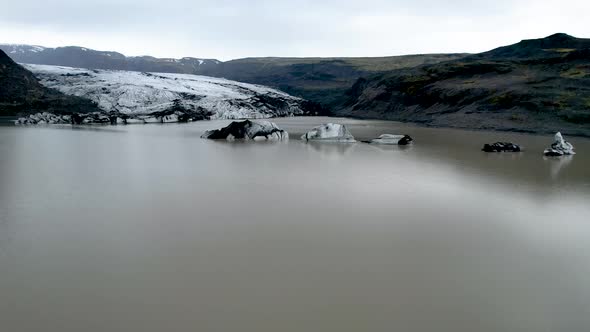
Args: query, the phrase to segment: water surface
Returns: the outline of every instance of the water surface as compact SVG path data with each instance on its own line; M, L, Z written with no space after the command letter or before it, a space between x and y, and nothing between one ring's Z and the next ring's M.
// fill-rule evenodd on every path
M393 122L329 119L347 124L357 139L367 139L383 133L409 134L416 139L412 147L303 143L297 137L328 118L293 118L275 120L295 138L287 143L219 142L198 139L205 130L227 125L227 120L186 124L77 127L0 127L0 330L13 332L216 331L435 331L464 332L532 331L580 332L590 330L590 140L569 137L579 153L572 158L543 158L542 153L553 137L417 127ZM527 152L516 154L487 154L479 151L483 144L506 139L523 145Z

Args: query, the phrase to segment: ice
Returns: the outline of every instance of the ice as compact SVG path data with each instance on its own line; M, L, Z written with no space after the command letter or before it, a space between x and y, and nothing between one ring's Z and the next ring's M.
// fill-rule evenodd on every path
M226 127L220 129L208 131L203 134L200 138L213 139L220 139L233 140L237 139L256 140L264 139L269 140L287 140L289 137L288 133L280 128L275 123L268 121L254 121L246 120L239 122L233 122Z
M381 134L378 138L376 138L369 141L367 142L371 144L396 145L406 145L411 144L413 140L410 136L406 135Z
M165 111L174 106L187 110L204 110L210 119L230 119L267 118L283 116L304 115L303 104L304 100L265 86L237 82L219 78L185 74L149 73L109 70L92 70L59 66L39 65L23 65L38 77L43 85L56 89L65 94L88 98L96 103L104 112L115 112L125 114L146 114ZM263 101L268 99L279 102L267 103Z
M565 140L560 132L557 132L554 137L554 142L551 147L545 150L544 153L547 156L558 156L571 155L575 155L574 149L573 145Z
M345 125L332 123L328 123L314 128L310 131L302 136L301 139L307 141L328 141L339 142L352 143L356 141L352 135L348 130Z

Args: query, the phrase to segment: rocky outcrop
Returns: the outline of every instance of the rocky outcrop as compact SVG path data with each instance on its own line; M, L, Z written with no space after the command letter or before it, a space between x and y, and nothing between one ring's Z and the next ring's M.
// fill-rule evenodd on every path
M487 152L521 152L521 147L518 145L513 143L507 142L498 142L490 144L485 144L483 148L482 147L482 151Z
M99 108L90 101L79 97L65 95L55 90L47 88L40 84L33 74L15 62L3 52L0 49L0 116L10 116L30 114L42 112L47 112L59 114L70 114L74 112L86 112L99 111Z
M370 144L395 145L407 145L412 144L413 140L409 135L400 135L384 134L379 136L379 137L366 142Z
M29 115L23 116L14 121L16 125L31 125L54 124L71 124L75 125L98 124L109 124L114 125L135 124L158 123L173 123L194 121L206 119L201 112L195 112L171 111L169 112L160 112L147 115L139 114L124 114L117 112L97 112L64 114L56 114L48 112L42 112Z
M71 124L72 120L71 115L60 115L47 112L43 112L41 113L37 113L22 117L15 121L15 124L20 125L27 125L48 124Z
M545 156L558 156L573 155L575 154L573 145L565 140L560 132L557 132L554 138L554 142L551 147L545 150L544 153Z
M310 131L302 136L301 135L301 139L305 141L325 141L338 142L351 143L356 142L354 137L348 130L345 125L332 123L328 123L314 128Z
M257 139L276 140L286 140L290 137L287 132L278 127L275 123L267 121L254 121L247 120L243 121L235 121L226 127L219 129L205 132L201 137L207 139L218 139L233 140L238 139L253 140Z

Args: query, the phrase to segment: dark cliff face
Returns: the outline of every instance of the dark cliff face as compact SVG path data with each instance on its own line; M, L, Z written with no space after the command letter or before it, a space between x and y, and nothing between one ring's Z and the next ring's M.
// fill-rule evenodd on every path
M99 111L94 104L87 100L79 97L66 96L54 90L43 87L34 76L33 74L17 64L9 57L4 52L0 50L0 115L15 115L23 113L47 112L60 113L87 112Z
M336 113L342 115L420 122L429 125L539 132L561 130L573 134L590 135L590 44L588 39L578 39L561 33L543 39L527 41L458 60L408 69L397 70L360 80L348 92L348 97Z
M0 51L0 101L7 102L12 101L21 102L25 100L27 96L27 93L34 95L41 92L42 88L33 75L33 74L27 71L23 68L12 61L4 52Z

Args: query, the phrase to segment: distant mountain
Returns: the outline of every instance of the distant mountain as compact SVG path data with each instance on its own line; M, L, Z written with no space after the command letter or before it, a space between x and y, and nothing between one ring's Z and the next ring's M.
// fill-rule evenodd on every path
M128 71L102 70L93 70L58 66L38 65L24 65L33 72L42 84L71 96L82 97L93 101L105 112L127 115L147 115L177 113L188 114L198 119L221 119L266 118L300 115L318 115L319 108L310 102L267 87L203 76L182 74L158 73L147 73Z
M329 106L332 115L408 121L440 126L538 132L562 131L568 134L590 135L590 39L577 38L564 34L555 34L545 38L526 40L479 54L450 54L416 55L376 58L248 58L224 62L196 58L162 59L147 57L127 57L115 52L102 52L76 47L52 49L37 46L1 45L18 62L76 66L95 69L124 69L145 72L187 73L217 77L270 86L292 95ZM60 76L42 80L48 85L61 80ZM312 103L314 112L324 113L325 109Z
M426 54L424 55L412 55L370 58L250 58L234 60L222 63L217 67L216 71L207 74L211 76L230 78L234 80L271 86L286 92L324 105L333 109L345 97L345 93L359 78L397 69L414 67L419 65L437 63L464 57L467 54Z
M590 40L576 38L563 34L556 34L543 39L529 40L483 53L448 62L391 71L358 80L348 92L348 98L335 114L366 118L376 118L417 122L438 126L543 132L562 130L567 133L590 136Z
M78 97L65 95L55 90L47 88L40 84L33 74L21 66L17 64L9 57L4 52L0 50L0 115L4 116L8 116L46 111L57 113L87 112L98 111L98 107L87 99Z
M54 48L48 48L40 46L5 44L0 44L0 49L4 51L14 60L19 63L53 65L93 69L106 69L151 72L163 72L196 74L201 72L220 63L218 60L193 58L171 59L164 58L160 59L148 56L131 57L127 57L118 52L98 51L82 47L74 47L74 46Z
M4 50L16 61L21 63L66 66L93 69L106 69L136 71L193 74L224 78L249 83L271 86L293 95L331 107L339 103L344 97L345 91L351 87L358 78L395 69L412 67L424 64L431 64L461 58L467 54L438 54L414 55L373 58L247 58L223 62L212 59L186 58L178 59L162 59L151 57L126 57L120 53L98 51L80 47L45 48L40 46L18 45L0 45L0 49Z

